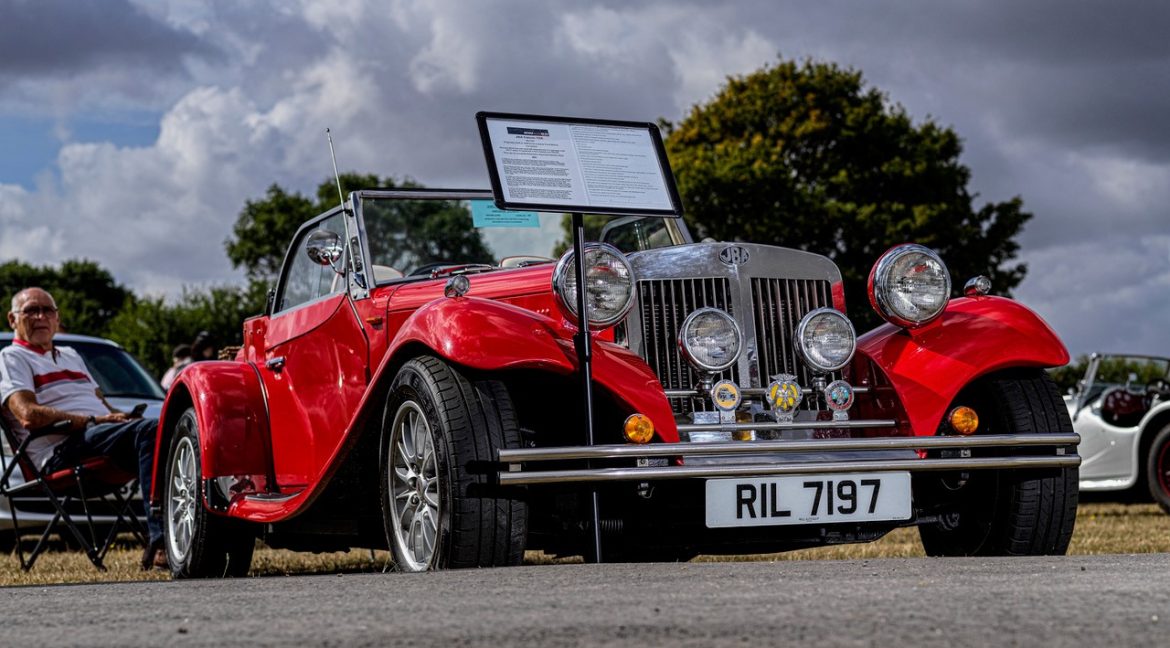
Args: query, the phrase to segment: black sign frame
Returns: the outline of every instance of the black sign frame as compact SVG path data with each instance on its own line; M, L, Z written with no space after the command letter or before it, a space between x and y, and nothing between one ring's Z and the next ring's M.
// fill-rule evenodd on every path
M682 204L658 126L652 122L642 122L588 118L574 118L568 117L479 111L476 116L496 206L503 210L513 210L593 214L616 216L644 216L668 218L681 218L683 214ZM499 169L488 128L488 120L540 122L573 125L603 126L644 130L649 134L664 182L671 209L647 209L617 206L546 204L509 201L505 200Z

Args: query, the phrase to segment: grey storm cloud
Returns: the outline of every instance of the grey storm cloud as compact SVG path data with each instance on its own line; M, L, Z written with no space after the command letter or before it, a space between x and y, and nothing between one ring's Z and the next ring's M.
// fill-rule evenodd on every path
M50 104L66 135L54 165L35 188L0 183L0 259L47 245L46 259L90 255L136 289L176 294L183 285L238 280L223 255L223 242L244 201L260 197L271 183L307 194L332 174L323 128L332 128L341 169L412 179L437 187L487 187L487 177L473 117L477 110L674 121L718 92L728 75L745 75L779 58L833 62L855 70L920 123L928 118L959 133L978 206L1019 196L1034 216L1019 239L1030 272L1015 294L1049 320L1076 354L1098 349L1165 352L1163 328L1170 311L1170 53L1170 4L1138 0L1068 2L891 0L887 2L764 0L525 1L521 0L320 0L239 2L232 0L0 0L0 123ZM69 140L70 117L135 109L159 116L158 140L139 146Z
M182 70L183 57L193 55L213 59L220 54L192 33L174 28L153 18L126 0L0 0L0 78L16 78L73 75L104 66L131 66L170 73Z

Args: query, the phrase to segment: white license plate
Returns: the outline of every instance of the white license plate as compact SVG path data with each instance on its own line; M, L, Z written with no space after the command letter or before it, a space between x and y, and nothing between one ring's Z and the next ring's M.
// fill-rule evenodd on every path
M902 520L911 518L911 485L909 472L883 472L785 476L769 478L710 479L706 481L706 527L730 527L840 523L849 522Z

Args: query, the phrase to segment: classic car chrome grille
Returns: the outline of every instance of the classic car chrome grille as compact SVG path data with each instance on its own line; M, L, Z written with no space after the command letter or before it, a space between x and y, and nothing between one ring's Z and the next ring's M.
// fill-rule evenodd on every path
M723 309L734 317L729 282L726 278L697 278L693 279L647 280L638 281L644 348L644 358L657 374L665 389L691 389L699 382L699 376L682 356L677 343L679 330L685 317L698 308L708 306ZM676 412L684 413L691 411L691 406L675 400L672 404ZM716 380L732 378L733 368L720 373Z
M793 343L794 331L801 318L811 310L832 305L831 287L828 281L761 278L752 278L751 283L760 380L765 385L773 375L787 373L797 376L801 385L810 385L812 376L807 367L799 362Z
M700 376L681 355L677 342L679 328L688 314L701 307L714 307L724 310L741 321L747 314L737 314L732 283L728 278L688 278L684 279L642 280L638 282L643 357L656 372L665 389L693 389L699 382ZM730 379L744 387L767 385L770 376L780 373L790 373L797 376L803 385L811 385L811 374L798 360L792 345L793 333L802 316L815 308L831 305L831 290L829 281L751 278L751 314L754 324L757 365L749 363L748 374L741 375L742 363L718 374L713 380ZM703 399L671 399L673 411L680 414L711 409ZM810 398L802 405L803 409L820 409L817 399Z

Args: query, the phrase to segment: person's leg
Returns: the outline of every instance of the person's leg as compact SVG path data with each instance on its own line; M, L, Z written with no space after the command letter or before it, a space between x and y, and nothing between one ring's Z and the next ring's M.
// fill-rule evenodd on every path
M72 449L78 458L99 455L107 456L118 468L137 474L142 493L150 544L154 545L161 541L162 535L161 521L151 514L149 496L151 487L155 441L158 424L157 419L138 419L122 423L112 423L96 425L86 430L80 443Z

